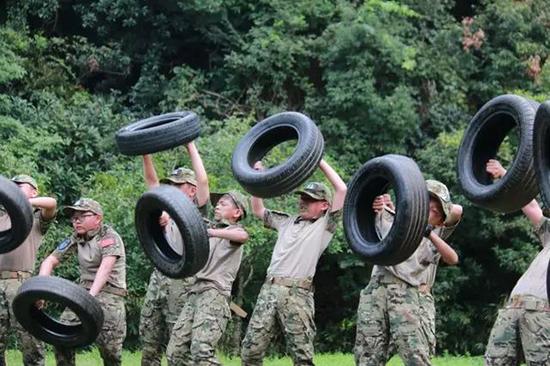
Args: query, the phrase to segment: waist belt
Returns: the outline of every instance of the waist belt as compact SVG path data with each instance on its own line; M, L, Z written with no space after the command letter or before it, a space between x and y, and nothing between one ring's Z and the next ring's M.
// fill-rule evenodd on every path
M406 282L402 280L391 274L384 274L377 276L373 277L373 282L379 284L399 284L410 285Z
M101 290L101 292L104 292L124 297L125 296L127 295L127 290L113 286L109 284L106 284ZM81 285L85 288L89 290L92 286L93 282L91 281L81 281Z
M548 301L534 296L528 295L513 295L509 300L507 307L510 308L521 308L527 310L532 310L545 311L550 312L550 307Z
M296 279L284 277L273 277L267 276L265 283L274 284L286 287L294 287L303 289L308 290L313 290L313 286L312 279L308 278L300 279Z
M31 277L32 273L28 271L0 271L0 279L26 279Z

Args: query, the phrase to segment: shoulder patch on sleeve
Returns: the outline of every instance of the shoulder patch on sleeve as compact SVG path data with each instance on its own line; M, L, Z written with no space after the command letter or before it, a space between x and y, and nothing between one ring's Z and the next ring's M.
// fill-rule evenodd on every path
M69 247L71 242L70 238L67 238L61 242L57 247L57 250L62 251L68 248Z
M107 236L103 238L102 238L100 242L99 243L102 248L112 245L116 243L116 239L112 236Z

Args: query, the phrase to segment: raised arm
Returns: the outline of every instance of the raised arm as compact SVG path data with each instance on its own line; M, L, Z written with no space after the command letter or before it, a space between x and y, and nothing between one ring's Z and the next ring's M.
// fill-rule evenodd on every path
M195 173L196 178L197 182L197 190L196 195L198 207L203 207L209 200L210 196L209 185L207 174L204 165L197 148L193 141L186 145L186 147L190 157L192 168Z
M153 162L152 155L148 154L143 155L143 170L145 182L148 188L151 189L159 186L160 185L158 177Z
M57 201L53 198L49 197L36 197L28 199L32 207L40 208L43 219L47 220L55 217L57 205Z
M263 220L266 208L265 207L263 203L263 199L259 198L260 197L251 196L251 208L254 215L259 218ZM264 170L263 164L259 161L254 164L253 168L256 170Z
M345 196L347 192L347 187L345 183L334 169L323 159L322 159L319 165L319 167L334 188L335 192L332 203L331 208L332 212L342 209L344 202Z
M523 207L522 206L522 211L534 226L538 225L543 217L542 210L539 205L537 201L534 199ZM487 163L486 168L487 172L495 179L502 178L506 173L506 169L504 169L498 160L490 159Z

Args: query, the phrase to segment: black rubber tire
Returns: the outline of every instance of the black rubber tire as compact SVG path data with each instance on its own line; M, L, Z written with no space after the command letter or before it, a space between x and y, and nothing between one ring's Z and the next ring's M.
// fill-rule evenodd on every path
M17 320L25 330L38 339L55 346L68 347L79 347L88 345L94 342L103 327L104 315L99 301L89 294L87 290L70 281L55 276L37 276L26 280L20 287L17 294L12 303L12 309ZM76 325L65 324L55 319L35 306L37 300L44 300L57 303L69 308L77 315L81 323Z
M187 111L164 114L137 121L122 128L117 132L115 137L118 148L121 153L127 155L140 155L158 152L182 145L196 139L200 134L200 124L199 119L195 113Z
M401 155L390 154L371 159L362 166L354 175L348 185L348 190L344 204L343 223L345 236L351 249L371 263L379 265L395 265L409 258L414 252L422 240L428 222L429 206L429 196L424 178L417 165L412 159ZM380 240L375 227L375 214L372 208L373 201L376 196L386 193L390 185L393 189L395 194L395 205L396 211L392 227L386 236Z
M209 239L207 234L206 225L198 209L183 192L174 187L166 185L161 186L146 192L138 200L135 211L135 221L138 238L144 251L155 267L167 276L173 278L181 278L192 276L205 266L209 253ZM184 246L182 256L173 250L166 239L163 230L158 221L162 211L167 212L176 224L182 236Z
M283 112L270 117L258 123L239 141L233 153L232 160L232 170L235 178L247 192L257 197L267 198L278 196L290 192L299 186L314 173L324 153L324 139L319 129L311 119L301 113L293 112ZM258 171L252 168L254 163L260 160L275 146L283 142L294 139L298 139L295 151L284 163L262 171Z
M550 208L550 100L541 104L537 111L534 124L534 136L533 143L535 168L542 199L544 203L544 208Z
M28 236L32 228L34 218L32 208L27 198L16 184L7 178L0 176L0 204L7 213L10 218L11 224L11 228L0 232L0 254L6 253L13 250L23 243Z
M533 136L536 104L522 97L514 95L503 95L495 98L486 103L475 115L466 129L459 149L457 162L458 182L466 198L477 205L497 212L506 213L516 211L532 200L539 192L533 159ZM490 159L494 158L500 145L510 130L515 127L519 133L519 143L515 157L505 176L501 179L494 182L486 171L486 162Z

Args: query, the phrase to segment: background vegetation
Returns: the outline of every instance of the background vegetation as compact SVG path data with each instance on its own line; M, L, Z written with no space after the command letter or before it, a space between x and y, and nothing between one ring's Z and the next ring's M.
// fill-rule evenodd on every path
M137 243L133 226L133 206L144 189L140 159L119 155L114 144L114 132L130 121L163 112L190 109L200 114L204 129L198 142L214 191L234 187L229 163L233 146L251 125L267 116L283 110L303 111L318 123L326 139L326 155L346 180L368 159L384 153L404 153L416 159L427 178L434 177L447 183L455 201L465 206L465 219L451 240L461 256L460 266L440 269L434 291L437 302L438 352L482 354L498 307L537 251L537 242L527 221L518 214L502 216L473 207L463 199L456 185L455 158L463 130L474 113L490 98L505 93L521 94L543 102L550 87L549 39L550 11L545 0L440 1L422 0L387 1L303 0L203 0L199 1L95 0L11 0L0 2L0 168L1 174L29 173L38 178L43 193L55 196L64 205L85 194L105 204L106 218L124 237L128 254L128 348L136 348L139 311L151 268ZM319 264L316 279L317 350L321 352L350 352L355 339L355 315L360 290L368 283L371 266L349 252L340 230ZM275 235L250 218L247 223L252 235L235 289L235 301L251 312L269 261ZM159 174L188 161L183 148L155 155ZM66 219L59 217L40 253L46 255L70 231ZM227 351L235 351L243 324L235 321L225 343ZM293 211L296 199L291 196L268 201L268 206ZM57 271L60 276L77 277L74 262Z

